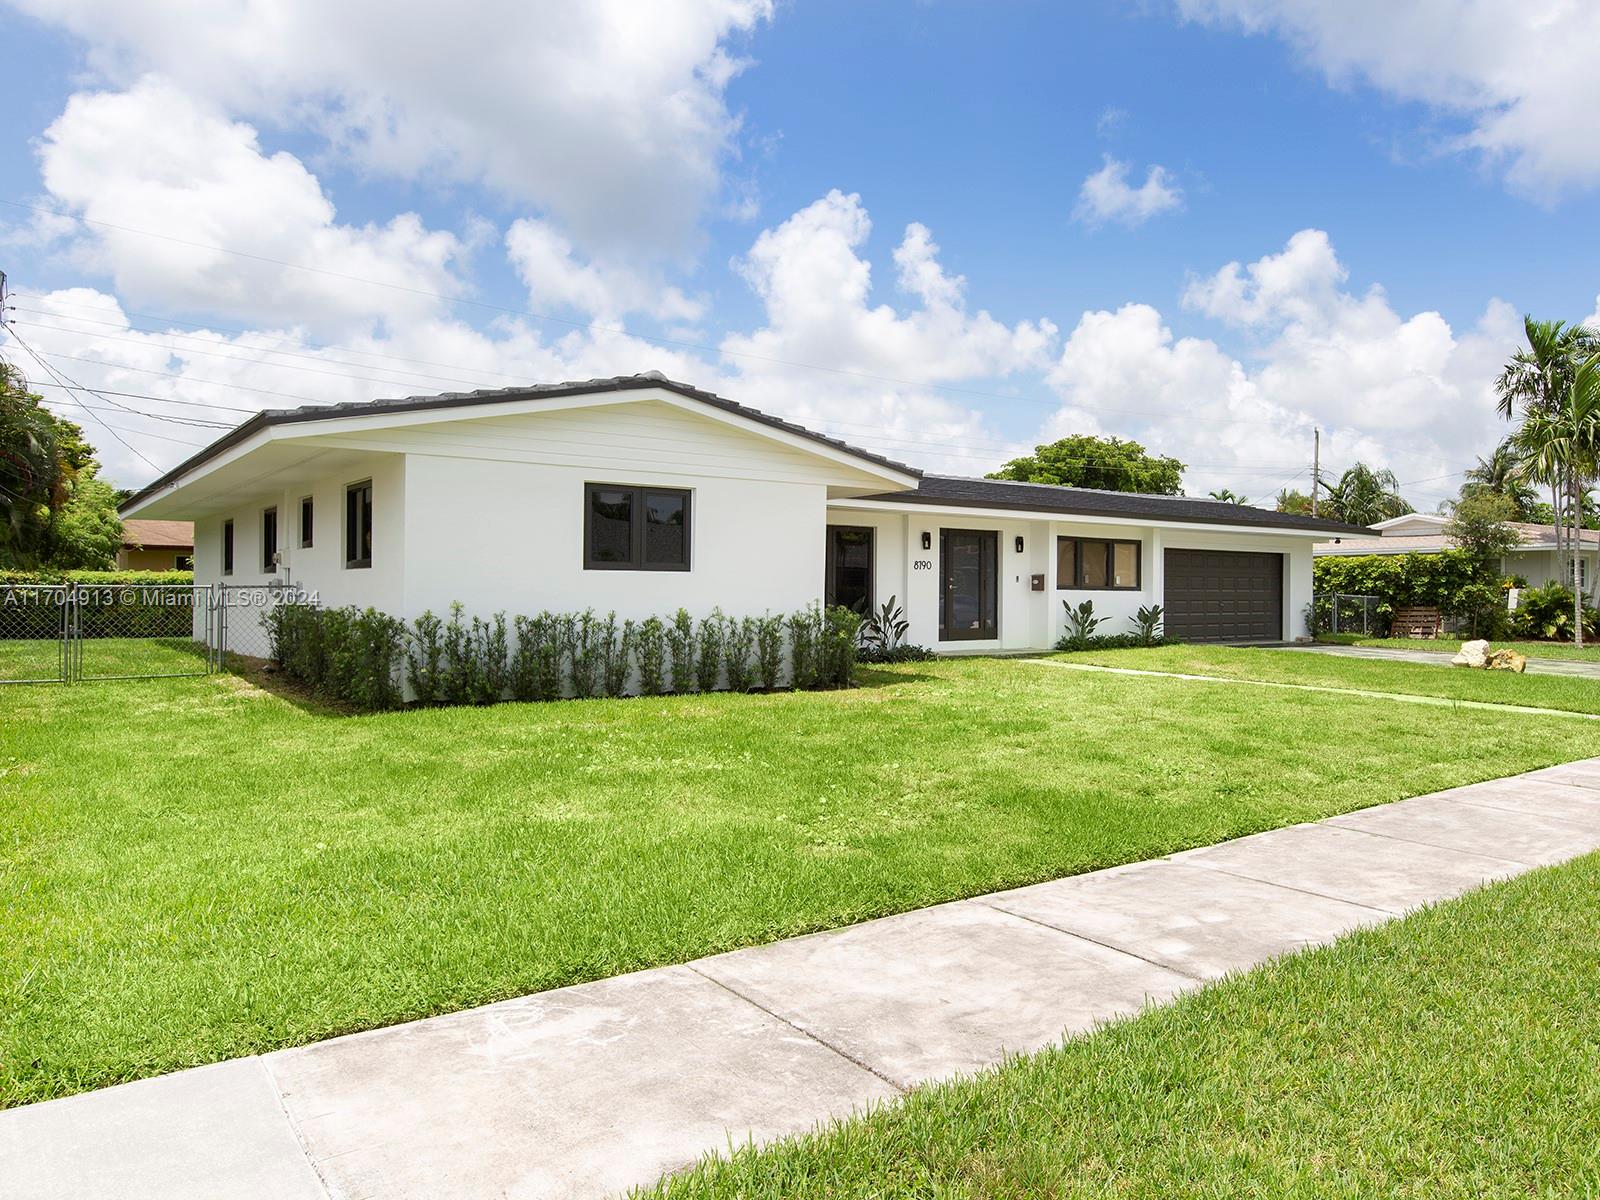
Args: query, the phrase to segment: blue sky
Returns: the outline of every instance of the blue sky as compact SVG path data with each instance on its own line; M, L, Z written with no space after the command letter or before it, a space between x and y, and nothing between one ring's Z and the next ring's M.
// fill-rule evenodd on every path
M1599 160L1571 118L1595 112L1600 17L1560 0L1491 15L1465 4L1308 0L1177 0L1173 3L779 3L750 0L674 0L654 6L466 3L448 31L427 14L354 1L331 13L307 0L186 10L148 0L12 0L3 50L10 119L0 140L0 262L19 297L16 333L65 380L128 393L117 412L66 387L41 388L84 423L119 482L140 483L217 430L171 418L232 422L250 408L658 368L933 469L976 474L1039 439L1077 430L1131 436L1190 463L1190 492L1226 485L1262 500L1284 484L1304 486L1312 426L1321 426L1333 468L1359 457L1395 468L1417 506L1431 509L1501 433L1487 389L1525 311L1583 321L1596 312ZM4 351L44 384L60 382L13 340Z

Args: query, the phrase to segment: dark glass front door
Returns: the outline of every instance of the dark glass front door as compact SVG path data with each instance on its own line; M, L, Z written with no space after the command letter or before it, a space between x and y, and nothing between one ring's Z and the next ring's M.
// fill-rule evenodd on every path
M941 573L943 589L940 617L940 640L987 640L997 638L997 531L941 530Z
M825 600L828 605L840 605L864 615L870 612L873 604L873 530L869 527L827 526Z

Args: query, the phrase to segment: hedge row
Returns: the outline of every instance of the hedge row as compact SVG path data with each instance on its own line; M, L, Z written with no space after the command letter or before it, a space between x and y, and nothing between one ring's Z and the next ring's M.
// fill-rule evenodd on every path
M61 637L67 593L57 590L65 582L78 585L73 595L78 631L85 638L193 638L194 632L192 572L105 571L29 572L0 570L0 639L52 639Z
M170 584L193 584L193 571L126 571L58 570L30 571L0 569L0 585L12 584L23 585L74 583L102 586L128 586Z
M508 698L527 701L641 694L768 690L784 685L805 689L848 687L856 661L860 617L844 608L812 606L796 614L730 618L718 610L697 622L682 608L671 619L618 620L614 614L544 612L539 615L464 619L462 605L454 604L448 622L427 611L411 625L371 609L326 609L304 604L281 604L266 616L271 659L278 668L327 696L365 710L393 709L403 701L402 674L413 701L424 705L489 703Z
M1471 557L1458 550L1447 550L1437 553L1409 553L1392 555L1326 556L1313 560L1313 590L1318 595L1336 593L1375 596L1391 606L1428 605L1450 610L1462 589L1475 582Z

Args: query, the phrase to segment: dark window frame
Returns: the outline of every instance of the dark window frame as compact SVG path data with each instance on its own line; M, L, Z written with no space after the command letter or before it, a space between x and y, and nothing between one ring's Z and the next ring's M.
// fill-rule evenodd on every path
M1000 564L999 531L967 528L941 528L939 543L939 638L940 642L959 641L996 641L1000 639ZM949 556L948 541L951 534L978 537L981 545L986 542L990 550L980 568L987 567L988 587L982 588L983 573L980 569L980 593L986 592L993 598L993 629L989 630L980 625L979 629L951 631L949 625L949 608L951 600L948 561ZM981 593L979 599L980 609L985 600Z
M187 571L194 571L193 555L177 554L174 560L174 570Z
M688 572L692 569L694 503L692 489L638 484L598 482L590 481L584 484L582 561L584 570ZM594 495L598 491L620 491L629 493L629 557L627 561L604 561L594 558L592 551L592 530ZM646 529L645 512L647 497L653 495L668 495L681 498L683 506L683 561L679 563L650 563L645 558Z
M278 569L273 559L279 549L278 510L276 506L269 506L261 511L261 561L263 574L272 574Z
M223 522L222 531L222 575L231 576L234 572L234 523L232 519L228 519Z
M346 569L370 569L372 564L371 547L374 525L373 516L374 502L372 481L370 478L345 485L345 543L344 552ZM366 525L364 538L359 527L361 512L358 501L356 527L352 529L351 500L362 492L366 492L365 511ZM364 540L367 544L368 554L363 557L355 554Z
M826 605L836 604L836 556L834 550L834 535L839 532L850 533L863 533L867 535L868 558L865 610L862 615L868 615L875 610L876 554L876 529L872 526L827 524L826 529L825 582L824 597Z
M313 547L314 517L314 498L308 495L300 498L299 505L299 535L298 540L299 548L306 549Z
M1143 587L1143 545L1142 540L1058 535L1056 539L1057 548L1056 591L1141 591ZM1084 547L1086 543L1104 544L1107 548L1107 577L1114 577L1114 561L1115 547L1119 545L1132 545L1135 549L1135 582L1131 585L1091 585L1084 583ZM1074 582L1064 584L1059 577L1059 549L1062 542L1074 542Z

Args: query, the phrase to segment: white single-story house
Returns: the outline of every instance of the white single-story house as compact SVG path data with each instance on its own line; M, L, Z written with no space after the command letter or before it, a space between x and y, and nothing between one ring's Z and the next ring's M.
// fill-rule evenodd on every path
M328 604L370 606L407 619L461 602L470 614L595 610L637 619L686 609L697 618L717 608L732 616L795 611L818 599L866 608L896 597L910 623L909 640L946 652L1046 649L1064 632L1064 604L1092 600L1107 632L1125 632L1140 606L1163 604L1168 634L1188 640L1277 641L1304 636L1314 540L1361 531L1337 523L1208 500L1111 492L928 474L653 373L614 379L261 412L129 498L124 514L195 522L195 580L215 584L293 583Z
M1342 537L1336 541L1318 542L1313 549L1316 556L1393 555L1411 553L1438 553L1455 545L1445 530L1451 518L1438 514L1411 513L1373 524L1376 536ZM1523 576L1533 588L1555 580L1570 587L1570 559L1565 551L1557 560L1555 526L1518 522L1511 523L1523 539L1518 548L1502 558L1501 569L1505 576ZM1581 587L1588 593L1600 579L1600 530L1581 530L1579 568Z

